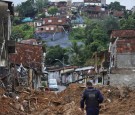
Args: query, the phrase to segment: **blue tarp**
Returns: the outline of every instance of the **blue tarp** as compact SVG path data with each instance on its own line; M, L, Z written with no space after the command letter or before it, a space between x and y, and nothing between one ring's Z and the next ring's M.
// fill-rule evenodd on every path
M34 20L32 18L28 17L26 18L25 18L21 21L24 22L32 22Z

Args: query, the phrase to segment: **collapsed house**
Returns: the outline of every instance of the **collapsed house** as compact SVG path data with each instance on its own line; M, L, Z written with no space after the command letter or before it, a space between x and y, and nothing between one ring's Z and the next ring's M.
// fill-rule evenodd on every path
M21 78L19 77L23 78L24 77L26 84L25 84L26 86L34 89L38 89L41 85L41 76L42 78L44 74L43 71L44 66L43 53L43 47L41 45L35 44L35 41L33 41L33 38L32 40L34 44L35 45L31 44L27 44L30 43L31 43L30 41L30 40L26 40L22 43L15 43L15 52L9 55L9 60L11 68L14 68L15 69L15 73L14 70L13 72L11 71L12 76L13 78L16 77ZM19 69L19 68L23 69L24 67L27 74L23 76L22 75L22 74L19 70L19 75L18 77L16 73L17 73L17 68Z

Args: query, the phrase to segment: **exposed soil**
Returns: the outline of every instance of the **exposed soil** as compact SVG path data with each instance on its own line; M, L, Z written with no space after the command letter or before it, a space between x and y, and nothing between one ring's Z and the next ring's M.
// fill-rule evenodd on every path
M48 115L86 115L80 110L79 106L81 95L84 89L81 84L71 84L67 89L59 93L49 92L38 91L30 90L32 91L28 90L20 91L22 92L18 95L19 99L15 98L16 97L12 98L6 97L4 94L3 96L4 92L1 88L0 91L0 115ZM102 86L95 86L99 89L100 89L103 94L105 99L103 104L101 104L100 114L103 115L135 115L135 91L128 89L130 88L122 87Z

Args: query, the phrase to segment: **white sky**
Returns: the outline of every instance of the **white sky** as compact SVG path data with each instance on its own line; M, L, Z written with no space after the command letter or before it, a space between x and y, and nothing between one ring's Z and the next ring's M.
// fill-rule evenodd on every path
M129 9L131 9L134 5L135 7L135 0L106 0L107 4L109 4L111 2L117 1L121 3L119 4L126 6L128 10ZM13 1L14 4L16 5L21 3L22 2L27 1L25 0L10 0ZM74 2L82 2L84 0L71 0ZM54 1L56 0L53 0ZM51 1L51 0L50 0L50 1Z

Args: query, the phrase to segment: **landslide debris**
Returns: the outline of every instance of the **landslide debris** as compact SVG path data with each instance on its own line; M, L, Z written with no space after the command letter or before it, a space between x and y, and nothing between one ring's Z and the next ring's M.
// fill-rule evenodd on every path
M26 90L22 91L17 95L12 98L9 97L3 94L5 93L3 89L0 89L0 115L48 115L84 115L86 114L82 112L79 107L81 96L84 89L84 87L82 87L82 84L71 84L67 89L63 91L58 93L47 91L42 91ZM101 104L101 108L100 111L101 115L135 115L135 91L130 89L127 87L122 87L102 86L96 86L103 94L105 99L103 104Z

